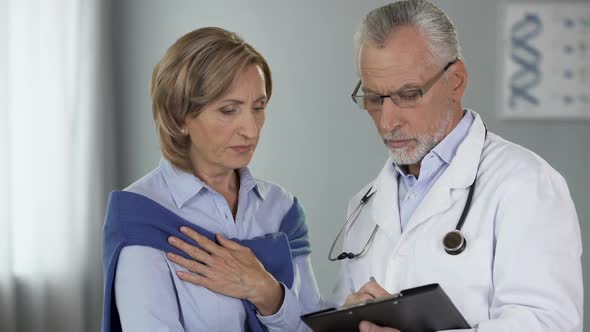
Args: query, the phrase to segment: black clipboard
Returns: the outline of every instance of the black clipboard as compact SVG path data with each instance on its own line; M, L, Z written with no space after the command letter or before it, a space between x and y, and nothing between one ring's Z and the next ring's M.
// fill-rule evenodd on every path
M354 306L338 309L329 309L311 313L301 316L302 320L315 332L346 332L350 331L358 332L359 323L363 320L369 321L381 326L395 328L405 332L426 332L453 329L470 329L469 325L439 284L430 284L424 286L408 289L394 295L370 301Z

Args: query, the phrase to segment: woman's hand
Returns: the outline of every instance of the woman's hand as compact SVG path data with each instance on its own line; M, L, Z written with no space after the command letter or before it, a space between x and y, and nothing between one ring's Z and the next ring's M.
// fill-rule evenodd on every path
M203 249L189 244L175 237L169 237L169 243L187 254L195 260L190 260L171 253L166 254L170 260L192 272L177 271L178 278L193 284L205 287L210 290L223 295L250 301L262 315L271 315L277 312L282 304L284 296L284 289L278 282L264 267L250 249L235 242L224 238L221 234L216 235L219 245L193 230L187 227L181 227L181 232L196 241Z

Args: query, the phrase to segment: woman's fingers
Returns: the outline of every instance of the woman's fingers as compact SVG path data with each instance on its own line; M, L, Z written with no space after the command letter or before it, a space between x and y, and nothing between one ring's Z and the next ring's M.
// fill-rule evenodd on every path
M181 232L196 242L201 248L192 245L176 237L170 237L169 242L175 247L188 254L193 259L188 259L184 257L170 253L167 254L168 259L189 271L177 271L178 278L193 284L205 287L217 293L228 296L248 300L254 304L261 313L266 315L276 312L282 303L283 295L283 288L266 270L251 249L217 234L216 238L218 244L188 227L181 227Z
M171 253L167 253L167 257L172 261L177 264L185 268L190 271L201 275L207 277L208 273L207 274L208 270L207 266L197 261L187 259L181 256Z
M227 239L222 235L218 233L217 235L216 233L216 237L221 246L232 250L241 250L247 247L245 247L241 245L234 241Z
M178 238L171 236L168 240L169 243L175 247L186 253L193 258L204 263L208 265L211 263L212 259L211 255L205 251Z
M176 273L177 275L180 279L188 282L198 286L202 286L207 288L210 289L212 288L211 281L211 279L201 275L193 273L181 271L177 271Z
M206 237L200 234L192 229L184 226L179 229L182 233L188 236L200 245L204 250L213 255L219 255L222 248L214 242L210 240Z

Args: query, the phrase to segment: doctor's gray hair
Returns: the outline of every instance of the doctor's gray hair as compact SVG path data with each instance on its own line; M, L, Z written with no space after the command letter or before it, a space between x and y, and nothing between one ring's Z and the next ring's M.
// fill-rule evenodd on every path
M455 26L448 16L440 9L429 1L423 0L408 0L391 3L373 10L364 17L356 33L355 38L357 56L361 46L365 43L378 48L383 48L397 28L408 26L416 27L425 35L429 42L429 59L432 65L443 66L450 61L461 58L461 51Z

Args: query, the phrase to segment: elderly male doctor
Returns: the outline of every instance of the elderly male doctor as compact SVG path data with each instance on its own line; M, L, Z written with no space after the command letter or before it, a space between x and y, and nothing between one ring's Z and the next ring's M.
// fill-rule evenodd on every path
M373 120L389 151L390 157L376 178L351 199L348 214L353 213L364 196L369 196L356 219L352 217L345 227L343 249L351 258L344 258L335 292L340 303L352 304L429 283L439 283L474 330L482 332L515 331L582 331L583 299L580 232L576 213L566 182L548 163L534 153L487 130L481 118L476 112L464 109L461 101L468 82L468 73L461 56L455 27L446 14L429 2L414 0L393 3L374 10L365 17L357 33L359 81L352 98ZM362 321L360 331L397 331ZM462 227L458 223L467 204L468 211ZM473 189L471 204L467 203L470 189ZM445 235L459 228L445 239Z

